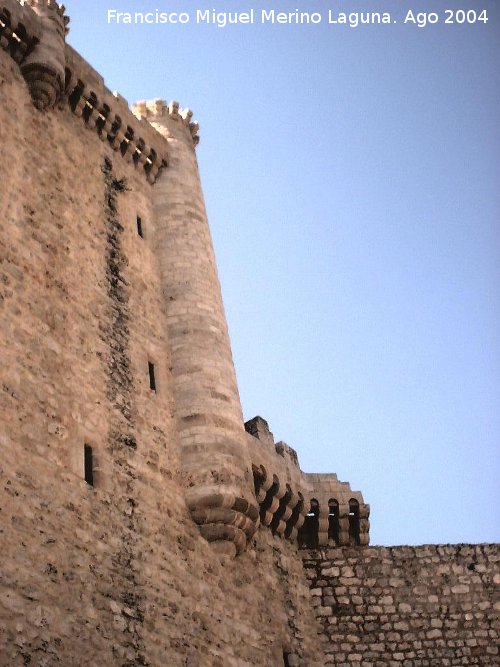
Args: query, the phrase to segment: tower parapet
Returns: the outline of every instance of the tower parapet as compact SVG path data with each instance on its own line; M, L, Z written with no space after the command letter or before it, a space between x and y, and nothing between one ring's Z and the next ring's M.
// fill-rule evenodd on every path
M57 4L54 0L26 0L25 4L29 6L40 19L41 27L41 35L38 43L22 64L21 71L28 84L33 101L36 107L41 110L53 108L63 93L65 76L65 37L68 31L69 18L65 14L65 6Z
M39 18L30 7L24 5L20 5L17 0L0 0L0 47L9 53L12 58L20 66L39 41L42 33L42 26Z
M254 494L251 465L246 445L246 437L221 294L194 149L197 142L198 125L191 121L192 113L188 110L180 111L178 103L167 104L161 100L138 102L133 108L136 115L146 119L168 141L169 167L161 172L152 191L156 222L156 242L166 309L177 426L181 450L181 465L188 506L204 537L224 552L234 554L243 551L258 525L258 510Z
M330 546L367 546L369 542L369 505L365 503L361 493L351 490L349 483L339 481L335 473L304 473L300 469L296 451L283 442L276 443L266 421L258 416L245 423L252 466L257 500L259 505L261 524L270 527L273 532L292 541L298 540L299 546L305 548L314 548Z
M181 109L178 101L167 102L159 98L149 101L143 100L135 102L132 109L134 113L138 118L148 120L152 126L156 128L161 134L165 134L165 123L161 123L161 119L169 118L168 129L169 138L187 142L187 145L194 147L198 145L199 141L199 124L192 121L193 113L189 108Z

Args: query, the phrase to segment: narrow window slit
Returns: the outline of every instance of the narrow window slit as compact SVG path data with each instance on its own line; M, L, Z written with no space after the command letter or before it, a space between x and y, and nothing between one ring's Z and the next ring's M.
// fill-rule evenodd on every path
M155 372L155 368L153 363L148 361L149 378L150 388L151 390L156 392L156 383Z
M136 219L137 225L137 231L138 235L142 238L144 238L144 233L143 229L142 218L139 216L138 215Z
M84 446L84 477L87 484L94 487L94 469L93 454L92 447L86 443Z

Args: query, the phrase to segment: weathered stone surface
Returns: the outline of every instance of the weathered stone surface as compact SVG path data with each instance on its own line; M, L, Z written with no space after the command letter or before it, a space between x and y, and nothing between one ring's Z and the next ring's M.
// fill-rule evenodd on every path
M498 664L497 551L483 546L368 549L369 509L362 497L334 475L301 473L294 449L274 439L262 417L250 421L245 432L215 265L194 154L199 132L188 111L159 100L138 103L134 117L124 99L110 92L97 72L64 42L65 11L51 0L0 0L0 369L0 544L0 667L141 667L323 667L327 665L451 665ZM321 547L322 551L298 551L298 544ZM343 550L326 548L335 544L359 546Z
M176 417L166 310L157 254L151 183L67 108L42 113L35 109L17 63L0 48L0 181L2 185L0 241L1 374L0 407L2 458L0 466L0 538L2 546L0 589L0 667L70 665L202 667L281 664L285 648L299 657L301 666L322 663L315 619L296 548L262 528L248 544L247 551L234 561L220 555L203 539L186 506ZM93 447L93 487L84 480L84 443ZM148 360L154 362L158 391L149 389ZM136 216L143 218L144 238L137 234ZM215 470L224 468L214 459Z
M498 615L492 607L499 598L498 585L493 581L500 562L500 551L497 545L455 545L427 546L419 547L374 547L358 550L342 548L316 552L303 552L304 565L317 603L314 608L329 642L327 665L355 665L360 654L362 665L388 665L498 665L497 643L500 629ZM350 580L334 575L336 569L342 572L346 561L355 563L356 579L351 578L351 585L343 583ZM385 578L389 569L391 578Z

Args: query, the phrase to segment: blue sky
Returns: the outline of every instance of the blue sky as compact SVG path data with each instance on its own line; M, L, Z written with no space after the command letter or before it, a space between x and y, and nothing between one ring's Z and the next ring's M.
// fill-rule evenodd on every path
M304 471L334 472L364 494L372 509L372 544L499 541L498 511L500 416L500 309L497 290L500 282L500 122L500 4L495 0L338 0L226 1L160 0L66 0L72 21L69 41L105 78L107 85L130 101L160 97L191 107L202 128L198 157L219 269L245 418L259 414L268 420L275 436L296 448ZM251 9L318 11L326 17L320 25L244 25L221 28L194 24L146 26L107 25L107 8L123 11L245 11ZM352 27L327 24L327 11L389 11L397 24ZM488 23L444 24L445 8L487 9ZM403 22L408 9L438 12L441 21L421 29Z

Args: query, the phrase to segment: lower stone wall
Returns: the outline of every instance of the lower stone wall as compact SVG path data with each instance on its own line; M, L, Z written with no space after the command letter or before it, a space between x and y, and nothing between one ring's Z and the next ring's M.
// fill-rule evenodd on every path
M2 459L0 466L0 667L285 667L323 667L323 648L318 642L318 627L298 550L285 540L274 538L268 529L260 529L246 552L234 560L219 556L201 536L182 501L182 489L173 482L164 482L161 487L137 471L134 482L134 497L130 496L130 480L117 478L112 494L89 486L64 468L17 448L6 447L1 432Z
M499 545L433 545L413 547L334 548L318 551L303 551L303 560L312 591L317 616L329 643L324 666L411 667L465 665L500 665L498 645L500 600L498 585L500 581L499 569L500 549Z

